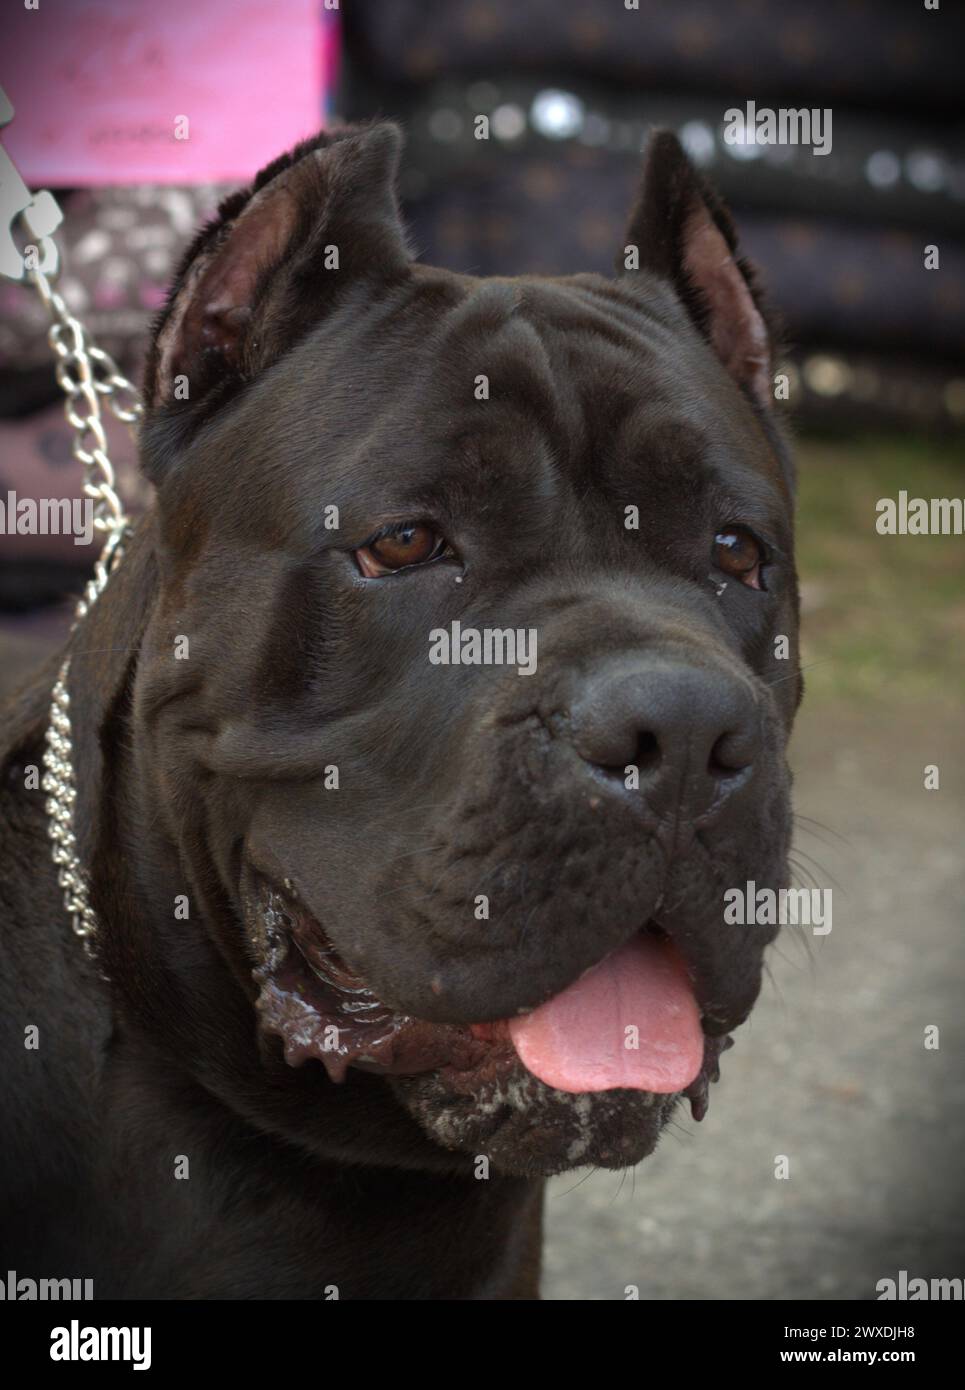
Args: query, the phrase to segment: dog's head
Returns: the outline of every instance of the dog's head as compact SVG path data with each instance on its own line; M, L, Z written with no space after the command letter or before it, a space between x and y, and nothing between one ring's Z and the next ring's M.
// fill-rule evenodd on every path
M728 218L671 135L655 136L615 277L476 279L417 265L408 249L393 190L400 138L391 125L324 135L272 164L191 247L159 324L147 371L142 457L157 490L157 594L140 645L130 702L132 772L123 789L141 897L163 898L166 917L152 937L154 1007L186 1020L216 1056L257 1035L257 1065L241 1083L246 1111L256 1113L265 1083L285 1093L283 1127L307 1137L327 1096L384 1097L426 1150L490 1155L498 1171L535 1175L585 1163L622 1167L648 1153L681 1094L701 1113L722 1045L752 1008L772 927L727 923L723 894L747 881L783 886L790 829L785 745L799 693L789 468L771 413L770 335ZM356 1152L379 1156L379 1136L356 1134Z

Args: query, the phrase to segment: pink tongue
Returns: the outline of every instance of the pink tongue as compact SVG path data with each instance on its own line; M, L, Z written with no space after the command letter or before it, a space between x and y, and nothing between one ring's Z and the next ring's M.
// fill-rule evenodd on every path
M626 1088L665 1093L683 1090L696 1078L702 1066L704 1043L697 1004L682 961L669 942L639 933L559 994L531 1012L508 1021L513 1046L526 1068L544 1083L562 1091L580 1093Z

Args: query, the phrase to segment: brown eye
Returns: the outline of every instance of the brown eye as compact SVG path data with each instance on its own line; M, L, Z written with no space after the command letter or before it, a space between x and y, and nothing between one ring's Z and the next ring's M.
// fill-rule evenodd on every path
M406 523L396 527L377 537L355 552L362 574L368 577L378 577L408 567L424 564L444 553L445 540L428 525Z
M739 580L747 586L759 590L763 588L761 571L764 560L763 547L751 531L741 526L730 526L716 534L714 542L714 564L721 571Z

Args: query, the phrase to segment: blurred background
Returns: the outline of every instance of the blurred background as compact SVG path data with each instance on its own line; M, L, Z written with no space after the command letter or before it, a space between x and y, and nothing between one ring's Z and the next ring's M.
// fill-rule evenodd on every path
M382 115L401 119L408 133L401 194L423 259L475 274L608 272L622 235L648 129L670 125L727 200L785 326L786 416L798 439L799 539L807 694L793 746L799 825L794 864L800 884L833 889L834 929L827 938L781 937L759 1009L739 1035L701 1127L681 1116L656 1155L632 1174L584 1173L556 1180L549 1193L546 1297L616 1299L633 1283L644 1298L870 1298L884 1276L965 1276L961 1157L965 1129L963 871L965 805L965 536L879 536L875 503L885 497L965 497L965 125L961 73L965 36L961 7L886 0L566 0L226 0L70 0L46 0L37 12L9 8L0 23L0 80L17 113L0 137L31 188L52 187L63 209L61 293L100 343L136 381L150 325L182 248L224 194L320 123ZM0 281L0 498L80 495L40 305L30 289ZM66 537L0 535L0 681L12 683L63 634L93 556ZM831 109L832 151L821 157L805 145L726 144L723 113L753 100L759 107ZM129 506L146 505L130 439L119 426L110 438ZM790 1179L774 1179L777 1156L789 1158ZM925 789L925 766L939 767L939 788ZM939 1026L940 1048L924 1048L928 1026ZM179 115L191 121L187 140L173 134ZM925 269L926 247L938 248L939 268Z

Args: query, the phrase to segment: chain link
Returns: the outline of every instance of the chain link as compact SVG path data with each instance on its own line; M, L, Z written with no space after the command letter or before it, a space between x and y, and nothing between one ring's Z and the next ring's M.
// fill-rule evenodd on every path
M90 342L82 325L71 313L62 297L41 270L33 269L30 276L52 321L47 338L57 359L55 376L66 396L65 416L73 432L72 453L84 468L84 493L94 502L94 528L105 536L105 547L112 534L123 531L128 522L115 488L115 477L108 455L108 446L101 405L103 398L116 418L136 428L143 410L136 388L122 375L110 354ZM116 545L111 547L111 555L120 558ZM96 592L104 588L105 578Z
M65 395L65 415L73 433L71 452L83 467L83 493L93 502L94 528L105 538L93 574L76 606L73 630L100 596L121 559L130 523L116 489L114 471L110 461L101 400L105 401L114 416L135 431L144 410L135 386L122 375L110 354L93 344L43 271L35 268L29 274L52 320L47 337L56 358L56 378ZM86 952L92 956L98 924L90 899L89 879L78 852L74 820L76 796L68 682L71 662L69 656L61 666L52 694L43 760L48 836L65 907L75 933L82 941Z

